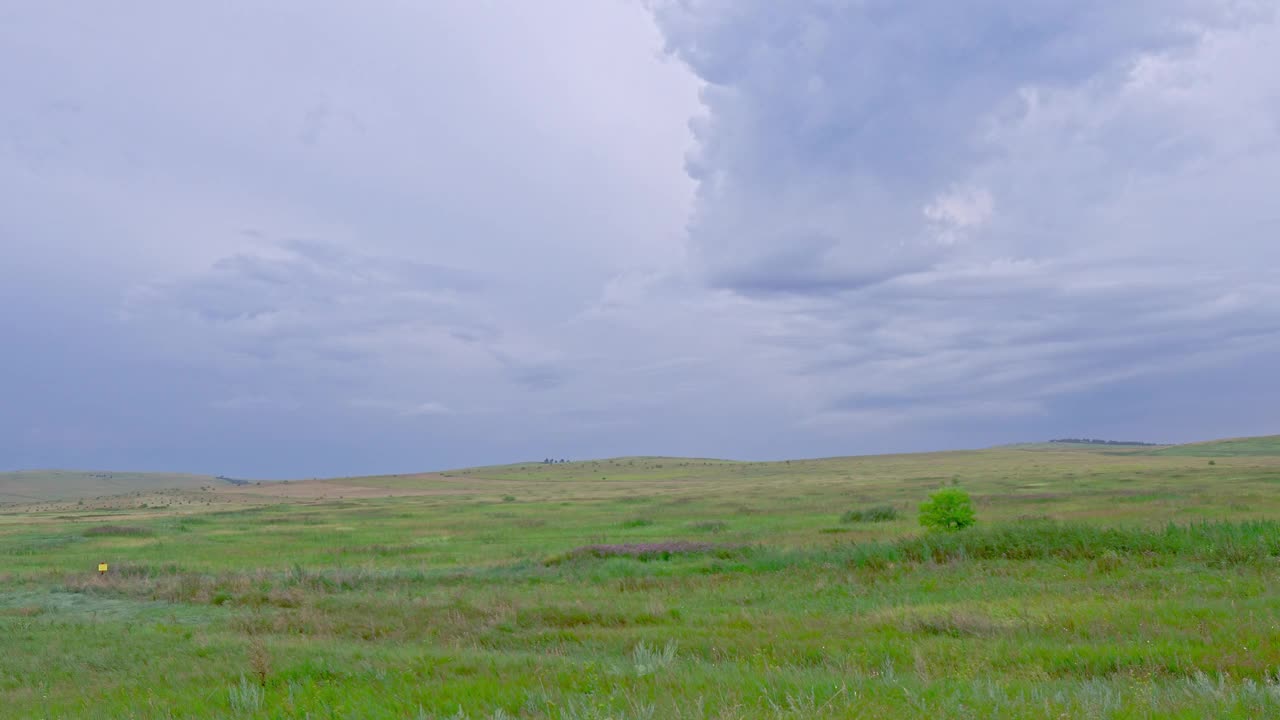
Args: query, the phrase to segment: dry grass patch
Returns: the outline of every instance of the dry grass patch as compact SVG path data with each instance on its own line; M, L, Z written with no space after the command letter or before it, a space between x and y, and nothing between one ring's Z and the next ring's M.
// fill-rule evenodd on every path
M567 560L583 558L610 558L617 557L630 558L644 561L653 560L668 560L677 556L708 555L723 558L733 557L742 554L747 548L743 545L685 541L668 541L648 543L595 544L579 547L547 561L547 565L554 565Z
M87 537L149 537L155 535L154 531L147 527L128 525L101 525L89 528L83 531L83 535Z
M944 636L958 638L975 637L991 637L1007 632L1009 628L1004 624L976 612L953 610L945 613L928 615L918 615L907 618L901 625L903 632L916 635Z

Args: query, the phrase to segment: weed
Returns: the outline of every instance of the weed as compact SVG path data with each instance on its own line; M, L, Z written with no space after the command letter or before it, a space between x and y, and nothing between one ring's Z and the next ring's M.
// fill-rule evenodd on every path
M1108 549L1094 560L1095 570L1100 573L1112 573L1119 569L1123 566L1123 561L1119 554L1113 549Z
M271 672L272 667L270 654L261 636L254 636L251 640L248 650L248 663L253 676L261 687L265 687Z
M856 509L845 512L839 520L843 523L882 522L897 520L900 514L896 507L889 505L880 505L863 509Z
M229 698L232 711L238 715L250 715L255 714L261 710L265 697L265 690L259 685L255 685L243 676L241 676L238 684L232 686L229 690Z
M632 664L636 676L643 677L668 669L676 660L678 645L675 641L669 641L660 649L655 646L651 646L641 640L634 648L632 654Z

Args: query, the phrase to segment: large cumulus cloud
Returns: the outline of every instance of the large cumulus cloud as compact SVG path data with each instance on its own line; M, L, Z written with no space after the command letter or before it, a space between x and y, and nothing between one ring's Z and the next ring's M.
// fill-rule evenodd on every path
M1068 428L1103 423L1106 403L1053 415L1056 399L1161 374L1192 409L1201 392L1175 382L1191 368L1228 368L1276 353L1280 317L1277 231L1272 188L1280 186L1280 79L1268 69L1280 65L1280 28L1273 3L1201 2L1032 2L1028 3L722 2L692 0L655 4L670 50L704 79L704 107L688 168L700 184L689 239L693 263L707 285L758 299L787 329L760 340L789 358L784 375L795 395L806 399L812 424L840 429L987 416L1034 418Z

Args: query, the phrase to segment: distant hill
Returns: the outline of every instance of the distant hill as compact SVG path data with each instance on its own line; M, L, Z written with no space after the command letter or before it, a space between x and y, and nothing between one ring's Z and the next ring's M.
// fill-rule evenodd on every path
M1082 444L1089 445L1122 446L1155 447L1161 447L1162 444L1156 443L1133 441L1120 441L1112 440L1073 438L1052 439L1048 443L1055 444Z
M1001 446L992 449L1044 452L1116 455L1140 455L1149 454L1166 446L1145 444L1109 443L1084 443L1076 442L1044 441L1046 442L1020 443Z
M1168 447L1153 451L1154 455L1190 456L1199 457L1280 456L1280 435L1228 439L1213 441L1192 443Z
M198 489L203 486L213 486L226 484L212 476L180 473L149 473L98 471L30 470L31 471L0 472L0 504L63 501L136 492L147 492L165 489Z
M607 476L612 481L639 475L666 474L676 478L692 474L728 477L747 468L751 471L798 472L803 468L842 468L850 462L870 461L873 457L855 457L748 463L731 461L684 458L635 457L548 464L542 462L394 476L338 478L289 483L258 483L238 478L194 474L48 470L0 472L0 505L17 505L90 501L104 497L217 488L221 497L230 492L239 497L277 496L300 497L368 497L391 493L468 493L496 478L513 482L546 482L548 478ZM1015 444L986 450L880 456L877 460L919 463L930 472L942 473L939 467L959 466L998 457L1003 452L1048 452L1078 456L1096 455L1208 457L1280 457L1280 435L1229 439L1170 446L1153 445L1149 443L1080 439L1060 439L1047 442Z

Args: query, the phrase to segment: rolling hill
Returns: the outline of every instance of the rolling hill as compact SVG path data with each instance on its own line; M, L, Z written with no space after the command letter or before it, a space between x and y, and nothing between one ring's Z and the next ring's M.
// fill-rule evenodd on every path
M198 488L223 484L212 476L180 473L156 473L58 470L26 470L11 472L0 472L0 504L19 504L73 501L79 499L172 489L198 490Z
M682 458L614 458L550 465L531 463L398 475L335 478L294 482L249 483L200 474L54 470L0 472L0 505L60 503L171 491L216 490L219 497L255 502L269 497L316 500L338 498L410 495L455 495L558 479L612 478L616 481L640 475L647 479L668 476L676 483L704 476L726 477L815 472L845 473L859 471L895 475L904 467L916 467L919 475L951 474L958 469L970 469L960 474L974 476L988 470L1001 477L1038 475L1038 462L1025 459L1040 455L1077 456L1087 465L1089 457L1118 456L1156 458L1255 458L1280 457L1280 435L1217 440L1170 446L1119 445L1049 442L1016 444L981 450L841 457L769 462L746 462Z
M1206 457L1267 457L1280 456L1280 435L1237 438L1178 445L1151 451L1156 455Z

